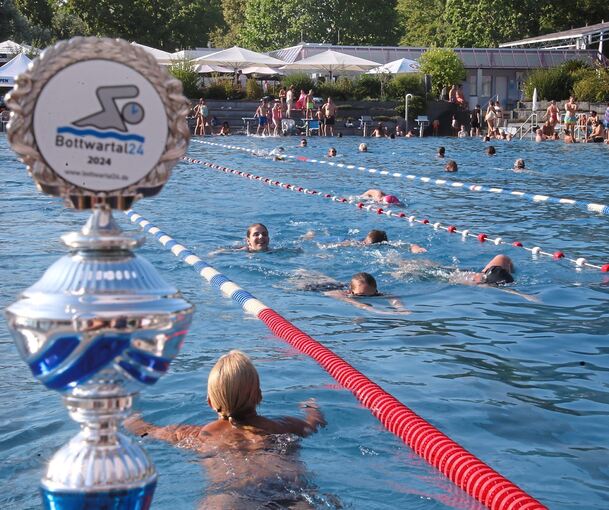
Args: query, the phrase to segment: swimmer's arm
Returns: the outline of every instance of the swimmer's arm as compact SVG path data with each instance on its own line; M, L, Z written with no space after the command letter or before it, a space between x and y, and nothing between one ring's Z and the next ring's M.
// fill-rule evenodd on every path
M403 303L399 298L392 296L387 296L390 306L394 308L394 312L387 312L389 313L411 314L411 311L407 309Z
M187 437L197 435L200 427L191 425L173 425L162 427L156 426L141 419L140 414L136 414L126 419L123 426L135 435L142 437L148 436L160 440L175 444Z
M518 291L514 289L508 288L504 288L500 287L499 290L511 294L521 297L526 300L530 302L536 302L536 303L540 302L540 299L536 296L535 296Z
M424 253L428 251L423 247L420 246L416 244L411 244L410 247L410 252L415 254Z
M373 309L372 305L367 304L350 297L344 291L338 290L331 291L327 291L322 294L344 302L349 304L357 308L367 310L369 311Z
M292 433L304 437L308 436L314 433L321 427L325 427L327 423L321 411L317 405L314 399L310 399L301 403L300 406L305 412L305 418L303 419L292 417L283 417L278 422L282 430L281 433Z

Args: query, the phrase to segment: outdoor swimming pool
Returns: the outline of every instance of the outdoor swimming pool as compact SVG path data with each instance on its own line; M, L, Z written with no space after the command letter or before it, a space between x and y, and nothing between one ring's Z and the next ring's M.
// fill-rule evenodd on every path
M533 257L524 250L483 243L355 208L182 162L160 196L137 203L134 209L341 357L482 460L552 509L605 509L609 495L607 416L609 412L609 275L596 270L578 270L569 262ZM197 307L192 329L169 374L141 396L137 405L145 418L157 424L210 422L215 416L205 403L205 380L214 361L229 349L240 348L251 356L260 372L264 398L260 411L267 415L298 414L297 402L315 397L326 415L328 428L302 441L300 459L305 463L310 484L305 490L319 508L394 509L476 509L482 507L418 457L312 361L269 333L261 321L245 316L237 305L220 297L199 276L150 238L140 252ZM398 178L292 161L278 162L192 141L190 156L341 196L353 196L375 186L398 196L407 203L404 213L480 232L585 259L600 265L609 262L609 217L562 205L537 203L504 195L443 188ZM609 202L609 146L496 141L497 157L486 157L481 140L433 139L367 140L370 153L358 154L359 138L309 139L309 148L296 148L298 138L268 139L236 137L211 141L267 150L282 144L287 153L322 158L331 145L339 150L335 161L602 203ZM77 431L57 396L35 381L18 355L3 321L0 330L3 376L0 383L1 508L38 508L37 485L47 459ZM58 235L80 228L88 215L64 209L59 201L40 195L0 134L0 170L2 177L0 247L1 308L5 308L55 260L65 252ZM194 509L207 491L207 478L194 453L145 438L143 442L160 474L153 508ZM303 267L346 282L354 272L368 271L377 277L380 290L400 297L413 314L405 316L374 315L316 293L295 290L294 277ZM431 259L443 268L481 269L492 256L502 251L512 257L517 268L515 289L539 299L533 303L498 289L452 285L447 269L427 269L411 274L395 274L397 260ZM255 221L268 225L273 253L230 252L208 257L209 251L241 243L247 226ZM346 238L361 239L372 228L386 230L393 244L367 248L326 246ZM435 152L440 144L459 165L458 174L445 174ZM429 252L413 256L407 249L411 241L425 247ZM512 172L514 159L524 157L528 172ZM307 230L315 230L318 242L299 239ZM115 214L124 228L133 228L122 213Z

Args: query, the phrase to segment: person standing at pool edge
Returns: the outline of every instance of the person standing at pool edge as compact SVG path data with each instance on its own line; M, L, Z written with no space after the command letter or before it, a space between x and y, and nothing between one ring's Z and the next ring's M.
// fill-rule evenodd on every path
M204 508L242 508L245 501L256 504L252 508L271 508L290 499L290 507L302 498L296 486L301 478L296 459L276 451L274 436L284 434L294 434L301 437L309 436L326 425L323 415L313 399L300 404L305 412L305 418L287 417L271 419L258 415L256 409L262 400L259 375L250 358L240 351L233 350L219 358L208 376L207 403L217 414L217 419L205 425L172 425L161 427L145 422L138 416L129 417L125 422L126 429L141 437L148 436L203 453L202 463L206 466L211 486L219 486L220 490L215 494L207 494ZM227 464L232 468L227 471Z

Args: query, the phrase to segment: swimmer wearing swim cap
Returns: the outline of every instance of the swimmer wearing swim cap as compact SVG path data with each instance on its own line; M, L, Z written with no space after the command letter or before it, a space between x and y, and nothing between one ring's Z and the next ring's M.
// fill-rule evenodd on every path
M400 202L398 198L396 196L392 195L385 195L383 198L383 202L387 203L388 204L399 204Z

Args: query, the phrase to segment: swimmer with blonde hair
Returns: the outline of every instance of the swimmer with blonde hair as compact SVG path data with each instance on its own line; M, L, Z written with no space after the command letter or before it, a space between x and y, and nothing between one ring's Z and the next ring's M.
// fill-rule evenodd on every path
M366 152L368 151L368 147L366 143L360 143L358 149L359 152Z
M293 417L271 419L258 415L256 409L262 398L259 375L250 358L241 351L233 350L219 358L208 376L207 403L217 414L217 419L205 425L172 425L161 427L145 422L138 415L125 420L125 426L133 433L142 437L147 436L161 440L205 454L201 461L205 465L212 490L208 488L204 508L229 508L233 509L266 508L269 503L278 504L274 501L268 501L270 493L282 490L281 494L271 494L283 502L293 504L300 501L302 488L292 487L302 482L303 474L293 455L278 450L272 437L283 434L292 434L302 437L310 435L326 424L323 416L313 399L301 404L305 412L304 419ZM213 486L218 486L221 492L214 495Z

